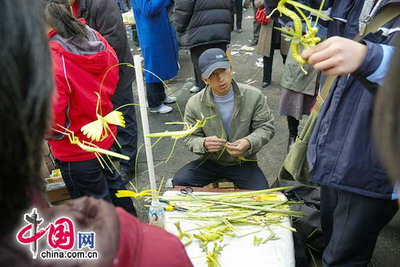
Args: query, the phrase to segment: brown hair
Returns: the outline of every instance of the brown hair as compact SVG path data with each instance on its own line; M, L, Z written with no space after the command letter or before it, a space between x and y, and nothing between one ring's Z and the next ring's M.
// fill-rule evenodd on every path
M400 64L400 55L399 46L400 42L397 42L396 51L395 55L392 59L392 64L383 87L378 89L378 93L376 99L373 125L376 142L379 147L384 160L384 163L390 176L394 179L400 180L400 78L399 74Z
M44 15L46 23L51 27L56 30L58 34L65 38L69 38L73 37L81 39L87 39L87 35L85 27L82 23L75 19L71 12L68 0L43 0L44 4Z
M18 222L23 218L23 214L30 205L32 198L31 192L41 189L40 164L43 158L42 149L43 138L48 128L50 113L50 98L53 88L51 62L43 20L41 15L42 11L38 1L15 0L11 1L5 0L0 0L0 56L0 118L0 236L4 236L15 228Z

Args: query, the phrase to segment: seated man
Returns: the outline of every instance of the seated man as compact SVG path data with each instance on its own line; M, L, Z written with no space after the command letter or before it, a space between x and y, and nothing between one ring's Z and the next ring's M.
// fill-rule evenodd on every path
M203 157L189 163L179 170L173 179L173 185L192 186L201 187L222 178L228 179L241 189L249 189L256 190L269 188L268 183L263 173L256 162L256 154L274 135L273 117L268 106L266 97L257 89L251 86L236 83L232 78L232 68L224 51L218 48L213 48L205 51L199 58L199 65L202 75L202 79L207 85L204 90L190 98L186 106L185 115L185 121L190 124L195 124L199 120L215 115L212 119L208 120L204 127L197 130L185 139L186 144L191 151Z

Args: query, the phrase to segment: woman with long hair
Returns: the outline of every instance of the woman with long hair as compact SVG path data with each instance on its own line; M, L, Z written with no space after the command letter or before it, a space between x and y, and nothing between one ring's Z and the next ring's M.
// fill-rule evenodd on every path
M63 266L111 266L115 267L143 266L186 267L192 266L181 242L171 234L159 228L141 222L120 208L115 208L105 201L88 197L75 199L59 205L49 207L44 197L40 174L40 165L43 155L42 144L43 138L49 126L51 108L50 101L53 90L53 84L51 72L51 61L40 9L39 1L23 0L0 0L0 56L0 143L0 215L0 266ZM37 259L33 259L30 244L24 245L17 242L16 233L26 224L24 213L32 213L32 208L37 208L38 219L41 223L38 229L42 229L59 218L67 216L73 221L75 231L95 232L94 243L98 258L75 260L43 260L42 252L49 251L45 244L50 236L37 239ZM71 242L70 238L62 238L66 232L57 227L56 235L58 242ZM73 249L79 249L77 239ZM30 230L25 237L31 237ZM156 250L157 257L153 257Z
M111 99L114 94L118 80L118 67L110 68L118 63L117 55L105 39L98 33L85 24L84 20L76 20L70 10L68 0L44 0L44 16L46 24L50 30L48 34L53 64L54 78L57 88L53 103L53 129L58 131L53 131L49 142L52 152L56 159L67 187L72 198L77 198L85 195L103 199L123 207L132 214L136 214L131 200L126 198L120 199L115 197L116 190L126 189L118 172L103 168L95 154L83 150L75 144L71 143L68 134L73 133L80 142L91 141L80 131L83 126L97 119L97 113L100 109L104 115L114 110ZM109 150L114 142L113 134L116 137L116 125L110 125L111 134L99 141L92 141L95 146ZM103 82L104 74L110 69ZM96 107L99 99L99 108Z

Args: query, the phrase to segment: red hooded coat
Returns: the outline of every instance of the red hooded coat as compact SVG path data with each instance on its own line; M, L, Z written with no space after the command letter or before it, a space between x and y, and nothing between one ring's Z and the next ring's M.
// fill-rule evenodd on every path
M69 52L58 42L51 40L58 33L51 31L49 35L53 66L54 78L57 89L53 101L53 121L52 128L59 130L63 130L56 125L60 125L71 130L80 141L89 141L80 130L82 126L96 120L96 106L98 99L96 93L100 93L100 89L101 83L106 72L111 66L118 64L118 60L115 51L99 33L95 32L97 42L99 41L103 43L101 51L92 51L88 54L82 55ZM72 162L90 160L95 158L95 154L82 150L79 146L70 143L68 136L52 131L53 136L49 141L53 155L59 160ZM118 67L115 67L109 72L104 80L101 92L101 104L102 116L106 115L113 110L113 105L111 99L114 94L118 80ZM113 137L110 135L103 140L98 142L95 141L92 143L101 148L109 150L114 141ZM109 125L112 132L116 136L116 126ZM89 31L95 31L89 28Z

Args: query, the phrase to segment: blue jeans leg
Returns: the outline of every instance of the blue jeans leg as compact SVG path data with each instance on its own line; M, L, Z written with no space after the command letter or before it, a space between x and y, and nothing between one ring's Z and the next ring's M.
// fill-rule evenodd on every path
M146 83L147 97L149 108L157 108L161 106L166 97L165 90L163 85L160 81L159 83Z
M123 154L130 157L130 161L121 160L120 162L121 168L125 168L133 173L135 170L135 162L137 151L137 125L135 107L136 106L130 105L119 110L123 113L126 123L126 128L118 126L117 131L117 139L121 146L120 151ZM124 105L134 103L132 88L131 85L126 88L116 92L112 99L114 109Z
M87 160L88 161L71 162L57 161L58 164L61 170L62 175L68 190L72 198L78 198L82 196L91 196L99 199L103 199L111 203L111 198L109 192L106 177L100 164L97 159Z

